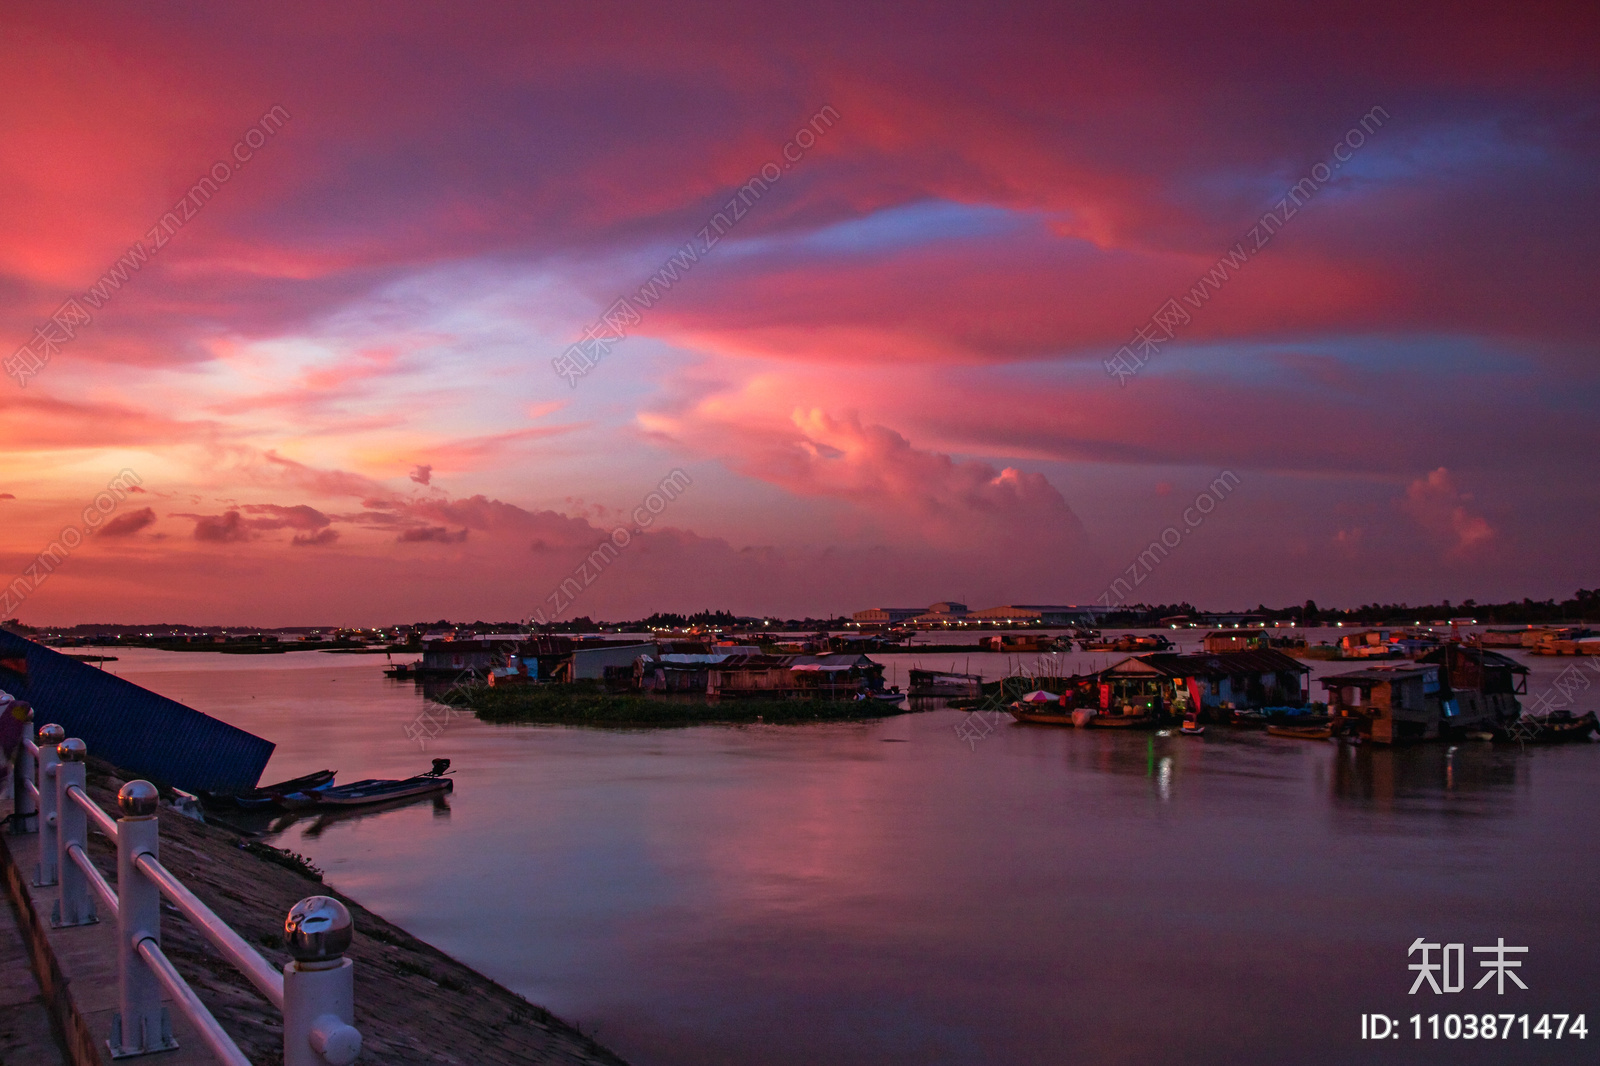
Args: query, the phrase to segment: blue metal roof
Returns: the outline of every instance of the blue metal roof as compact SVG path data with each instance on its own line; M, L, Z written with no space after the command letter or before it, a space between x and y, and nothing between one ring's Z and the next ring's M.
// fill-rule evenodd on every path
M39 644L0 629L0 688L33 705L36 725L59 723L69 736L83 739L91 755L108 761L125 771L185 790L242 791L256 786L275 745L264 739Z

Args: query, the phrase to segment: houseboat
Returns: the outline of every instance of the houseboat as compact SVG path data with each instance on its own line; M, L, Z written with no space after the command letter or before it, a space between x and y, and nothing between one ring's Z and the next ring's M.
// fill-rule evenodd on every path
M1114 637L1099 637L1079 641L1080 649L1086 651L1112 651L1128 653L1167 651L1175 645L1162 634L1125 634Z
M982 676L975 674L919 669L910 669L909 674L909 695L913 697L932 698L952 698L977 697L982 695Z

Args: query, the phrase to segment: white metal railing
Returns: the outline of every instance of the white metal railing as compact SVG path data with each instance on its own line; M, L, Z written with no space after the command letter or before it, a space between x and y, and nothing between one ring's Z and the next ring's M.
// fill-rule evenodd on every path
M298 902L286 918L284 939L293 959L279 972L159 862L158 791L149 781L129 781L117 795L121 818L112 819L85 791L86 746L52 723L39 728L36 743L28 721L16 765L14 832L29 833L28 820L36 818L41 850L34 885L58 888L51 925L60 930L97 923L96 900L117 923L119 1006L108 1041L113 1060L177 1048L161 995L164 989L218 1059L229 1066L248 1066L250 1062L162 952L160 921L163 896L284 1015L283 1066L348 1066L359 1054L362 1039L353 1025L353 962L343 955L354 934L348 909L330 897L312 896ZM117 875L115 887L103 876L87 854L90 825L117 845Z

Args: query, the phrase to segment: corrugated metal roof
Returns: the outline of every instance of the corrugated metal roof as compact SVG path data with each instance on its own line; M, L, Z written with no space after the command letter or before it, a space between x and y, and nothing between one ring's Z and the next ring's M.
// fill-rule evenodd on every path
M1171 652L1158 652L1132 656L1110 667L1106 673L1117 671L1124 663L1136 662L1170 677L1215 676L1292 671L1309 672L1310 668L1300 661L1273 649L1248 649L1213 653L1183 654Z
M1338 687L1341 683L1345 684L1362 682L1383 683L1424 677L1431 673L1437 674L1439 668L1433 665L1425 666L1417 666L1413 664L1388 668L1380 667L1370 667L1362 670L1335 675L1325 676L1317 680L1326 687Z
M256 786L275 744L106 672L5 631L0 631L0 660L25 659L25 672L0 664L0 687L34 706L36 726L54 722L85 743L91 755L107 760L123 770L189 791L242 791Z

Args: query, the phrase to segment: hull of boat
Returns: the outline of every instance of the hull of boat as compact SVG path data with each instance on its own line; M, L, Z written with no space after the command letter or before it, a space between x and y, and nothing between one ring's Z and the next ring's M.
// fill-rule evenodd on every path
M354 792L345 794L331 793L321 797L318 807L354 807L382 803L436 793L447 793L453 791L453 781L447 778L436 778L423 782L407 783L407 787L379 788L364 792Z
M1314 740L1329 739L1333 734L1332 725L1318 726L1289 726L1268 724L1265 729L1269 735L1288 738Z
M401 781L375 779L317 792L304 792L284 797L283 805L290 810L359 807L436 793L453 791L453 781L444 777L422 777Z
M1600 726L1600 721L1595 712L1589 712L1581 716L1563 719L1531 719L1530 723L1533 727L1529 732L1520 734L1509 730L1503 735L1503 739L1545 744L1586 741Z
M1115 728L1132 729L1153 727L1156 723L1156 717L1152 715L1097 715L1091 720L1090 725L1095 728Z
M1065 712L1058 708L1053 708L1049 710L1034 710L1015 707L1011 707L1010 712L1017 721L1030 723L1071 726L1075 725L1074 716L1069 712Z
M232 807L248 810L264 810L281 809L283 796L294 793L309 793L331 787L336 772L329 770L324 770L265 786L247 792L230 794L200 793L200 799L209 806L225 808Z

